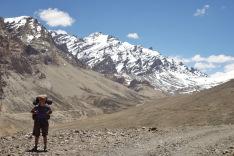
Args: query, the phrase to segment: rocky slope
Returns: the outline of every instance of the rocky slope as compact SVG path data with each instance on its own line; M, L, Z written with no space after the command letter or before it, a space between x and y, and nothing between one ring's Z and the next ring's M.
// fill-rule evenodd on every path
M148 128L147 127L126 129L122 128L114 129L103 129L93 130L75 129L57 130L52 128L48 138L48 152L42 152L43 145L41 140L38 153L30 152L34 144L34 140L30 133L26 132L20 132L12 136L0 137L0 155L20 156L25 155L56 156L60 155L79 156L121 156L125 155L130 156L153 156L157 155L166 156L170 155L173 156L180 156L184 155L188 156L193 155L216 156L224 155L227 156L232 156L234 153L234 135L233 126L208 126L204 127L191 127L172 129L158 129L154 127Z
M126 42L122 42L118 39L112 36L99 33L93 33L87 37L81 38L67 34L67 33L59 31L51 31L53 38L57 45L61 47L69 53L73 55L82 62L90 67L94 70L107 75L107 77L110 77L116 81L124 84L128 86L134 84L134 82L138 81L138 84L147 83L155 89L171 93L177 93L175 92L183 93L190 92L207 88L211 88L213 82L209 82L207 75L193 68L189 68L181 62L177 62L170 58L166 57L162 55L158 52L138 45L132 45ZM141 88L138 85L137 89Z

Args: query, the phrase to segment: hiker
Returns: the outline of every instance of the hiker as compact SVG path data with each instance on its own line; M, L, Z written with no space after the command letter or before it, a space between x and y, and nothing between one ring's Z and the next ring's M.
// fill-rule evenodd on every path
M47 96L45 95L41 95L36 98L36 104L34 101L34 103L36 106L31 110L32 116L34 121L33 134L35 137L35 145L32 150L33 151L39 151L37 150L40 133L41 130L41 132L43 137L44 145L44 152L48 151L47 150L47 137L48 133L49 123L48 121L52 112L52 111L49 105L48 106L49 102L47 102Z

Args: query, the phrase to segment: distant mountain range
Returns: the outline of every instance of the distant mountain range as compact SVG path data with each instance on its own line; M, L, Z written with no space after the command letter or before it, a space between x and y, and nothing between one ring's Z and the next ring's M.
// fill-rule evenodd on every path
M141 46L129 44L128 42L123 42L113 36L103 34L99 32L93 33L86 37L80 38L61 31L49 31L34 18L27 16L20 16L22 17L6 18L4 19L4 23L11 34L26 44L39 50L45 54L47 53L51 53L51 48L57 47L63 55L66 55L68 59L71 58L75 59L81 66L86 67L103 74L108 78L138 91L145 85L157 90L167 93L173 94L178 93L188 93L199 90L209 88L218 84L218 83L210 79L207 75L196 69L187 67L183 62L177 62L177 61L162 55L151 48L145 48Z

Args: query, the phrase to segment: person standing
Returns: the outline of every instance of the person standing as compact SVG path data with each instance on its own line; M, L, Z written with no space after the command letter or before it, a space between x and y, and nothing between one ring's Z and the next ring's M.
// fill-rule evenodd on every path
M35 144L32 150L33 151L38 151L38 145L40 134L42 133L44 145L44 152L48 151L47 150L47 138L49 126L49 124L48 120L50 119L50 115L52 112L51 108L50 107L46 102L47 102L47 95L39 95L37 98L38 105L35 106L31 111L33 119L34 119L33 134L35 137Z

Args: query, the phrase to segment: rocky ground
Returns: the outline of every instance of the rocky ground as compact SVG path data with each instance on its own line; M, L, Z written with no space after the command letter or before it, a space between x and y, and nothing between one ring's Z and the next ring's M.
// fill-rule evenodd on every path
M112 156L129 155L144 155L148 156L161 155L215 155L234 155L234 126L224 125L226 126L216 126L177 128L167 129L148 128L144 127L140 128L116 129L81 130L79 129L51 129L48 139L48 147L49 151L45 153L43 152L36 153L28 152L33 146L34 139L29 132L20 132L12 136L0 137L0 155L19 156L24 155L53 156L62 155L77 156L108 155ZM38 148L42 149L43 145ZM42 145L42 140L39 141Z

